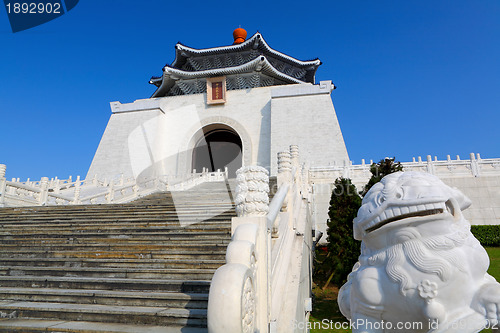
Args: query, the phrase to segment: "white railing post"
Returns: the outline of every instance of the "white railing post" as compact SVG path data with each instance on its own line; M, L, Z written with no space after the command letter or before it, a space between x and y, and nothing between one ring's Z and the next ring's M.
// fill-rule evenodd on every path
M48 196L48 192L49 178L47 177L42 177L40 183L40 190L39 205L46 205L47 203Z
M431 174L435 174L434 169L434 167L431 155L427 155L427 172Z
M138 197L139 189L139 185L138 187L137 180L135 184L133 187L134 196L132 197L136 198Z
M0 164L0 207L3 207L5 203L5 198L6 184L7 180L5 176L6 174L6 165L4 164Z
M114 199L114 184L112 180L109 184L109 190L107 196L107 203L111 203Z
M290 152L284 151L282 152L278 152L278 172L277 176L278 188L282 184L291 182L292 178L292 165Z
M292 166L298 167L299 165L299 147L296 145L290 145L289 150L290 148L290 153Z
M55 180L54 191L57 195L58 194L60 193L60 179L57 178L57 176Z
M293 178L292 175L292 167L291 156L290 152L285 151L278 153L278 165L277 184L279 189L284 184L290 184ZM283 202L283 207L281 208L285 211L287 210L288 200L288 194L287 197Z
M233 236L226 255L226 263L215 272L210 288L207 314L208 328L209 333L230 332L268 332L270 312L270 251L271 237L267 225L267 215L269 208L269 174L266 169L256 166L241 167L237 172L236 209L238 217L232 219Z
M75 188L73 204L77 204L81 203L80 200L81 189L81 185L80 181L77 181L75 184Z
M476 177L480 176L479 175L479 171L478 162L475 157L475 155L474 153L470 153L470 157L471 169L470 167L473 176Z

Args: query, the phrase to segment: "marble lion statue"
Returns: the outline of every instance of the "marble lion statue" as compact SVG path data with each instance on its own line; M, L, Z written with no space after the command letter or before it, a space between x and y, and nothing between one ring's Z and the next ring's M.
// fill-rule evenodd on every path
M428 173L412 172L398 172L386 176L371 188L363 199L362 204L354 221L354 238L362 241L360 257L339 293L338 302L342 314L350 320L354 332L478 332L486 327L496 328L500 319L500 284L488 274L489 260L487 253L470 231L470 224L461 213L471 205L470 200L458 190L445 185L439 178Z

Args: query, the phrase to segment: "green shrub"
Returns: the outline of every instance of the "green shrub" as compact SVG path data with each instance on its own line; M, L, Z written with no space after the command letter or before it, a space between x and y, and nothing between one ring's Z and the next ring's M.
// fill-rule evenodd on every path
M500 246L500 225L471 225L471 231L476 238L478 239L482 246L494 246L496 247Z
M339 287L345 282L360 254L360 248L361 242L354 240L353 235L353 221L361 204L361 199L355 186L352 184L350 179L339 178L334 183L335 187L332 192L330 203L327 236L328 245L326 251L319 249L316 253L315 273L314 279L316 283L323 284L323 288L327 287L330 282Z

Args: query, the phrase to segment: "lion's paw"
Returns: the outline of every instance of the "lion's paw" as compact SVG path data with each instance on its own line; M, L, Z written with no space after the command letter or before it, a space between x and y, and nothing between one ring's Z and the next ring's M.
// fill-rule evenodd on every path
M477 311L485 316L491 326L497 326L500 320L500 283L488 283L483 285L477 293L475 299L475 307Z

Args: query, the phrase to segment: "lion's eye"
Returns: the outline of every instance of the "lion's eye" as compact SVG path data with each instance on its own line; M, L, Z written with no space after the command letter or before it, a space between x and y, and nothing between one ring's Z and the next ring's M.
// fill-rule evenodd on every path
M379 206L382 205L385 200L385 198L382 193L379 193L377 196L376 201Z

